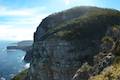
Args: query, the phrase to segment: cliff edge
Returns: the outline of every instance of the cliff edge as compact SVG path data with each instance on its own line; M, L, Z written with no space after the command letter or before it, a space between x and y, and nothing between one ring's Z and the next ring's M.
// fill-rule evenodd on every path
M32 48L31 54L32 56L30 62L30 68L28 69L28 73L25 80L80 80L80 79L84 80L95 79L93 76L99 75L104 69L113 64L114 60L118 56L119 46L116 44L119 44L120 37L119 32L120 34L120 13L118 10L102 8L86 6L81 6L83 7L77 7L73 8L57 13L50 15L44 19L43 20L37 28L36 32L34 34L34 42Z

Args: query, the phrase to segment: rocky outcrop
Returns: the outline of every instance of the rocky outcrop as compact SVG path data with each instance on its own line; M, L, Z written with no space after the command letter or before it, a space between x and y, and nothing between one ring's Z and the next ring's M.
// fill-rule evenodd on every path
M94 48L98 47L96 46L91 45L91 47L87 45L82 45L80 46L85 46L85 47L78 51L78 50L75 45L74 47L73 44L71 42L60 40L56 40L58 41L46 41L34 42L33 49L33 53L35 54L32 54L31 67L30 67L28 75L29 75L29 80L41 80L39 79L44 80L68 80L72 79L72 78L74 75L77 69L81 66L83 62L87 61L90 62L90 56L94 55L95 53ZM87 41L89 40L85 41L85 42L89 42ZM80 53L85 53L83 54ZM86 48L87 46L87 50Z
M26 55L24 56L24 60L26 63L30 63L31 62L33 49L31 45L26 51Z
M109 46L108 45L109 44L101 45L103 36L106 36L106 33L109 33L109 29L115 24L119 24L120 20L119 14L120 15L119 11L113 11L108 9L104 9L92 7L84 7L82 10L83 10L83 14L80 12L81 8L74 9L74 8L69 10L52 15L49 16L44 19L38 27L36 32L34 34L34 42L32 48L31 54L30 67L28 71L28 74L27 79L30 80L75 80L72 78L78 79L85 76L82 75L87 75L88 77L83 80L88 79L90 75L94 75L89 72L89 71L85 72L79 72L79 68L81 67L83 63L88 62L88 64L94 67L94 68L89 70L92 72L96 73L94 74L99 74L100 71L105 67L111 64L112 60L114 59L114 55L112 55L113 51L106 51L107 49L111 49L111 46ZM98 53L102 51L104 52L101 52L106 54L104 56L102 53L102 59L100 56L100 61L96 60L99 62L96 65L94 61L94 56L100 54ZM106 47L102 49L101 50L100 46L104 46ZM67 13L67 11L69 11L73 13ZM105 64L106 65L102 66L101 65L105 63ZM107 45L109 47L107 47L104 45ZM78 75L76 76L74 78L74 75ZM109 45L113 45L115 44L111 44ZM79 78L76 77L80 76L79 77ZM95 12L98 11L97 13ZM79 73L81 74L76 74Z
M81 77L83 80L87 80L92 76L94 76L100 74L101 71L104 71L102 70L111 65L112 65L113 62L115 58L117 52L118 54L118 52L119 49L120 50L119 46L120 47L119 43L120 45L120 28L114 27L113 27L109 29L108 30L104 38L103 37L103 42L101 46L101 48L99 54L98 53L95 57L94 55L94 64L92 68L87 71L86 70L82 72L81 71L82 68L78 69L78 70L75 75L74 74L73 80L79 80ZM83 76L81 75L85 75L84 74L88 76ZM117 49L118 49L117 51L116 49Z
M90 66L90 70L88 65L88 69L86 68L85 67L86 70L85 71L81 71L82 69L83 68L78 69L74 76L72 80L77 80L82 79L83 80L87 80L92 76L94 76L100 74L100 72L104 70L104 68L105 68L111 65L113 62L115 58L115 56L111 53L108 54L108 55L103 58L96 64L95 63L93 67L92 65L92 69Z
M58 80L63 78L63 79L67 80L71 79L73 74L75 70L73 70L78 68L78 67L77 63L78 64L80 65L81 63L77 61L72 60L74 61L69 62L70 59L73 59L77 57L73 54L75 53L69 53L70 56L68 56L68 50L74 48L71 45L66 42L62 41L52 41L54 42L50 41L51 42L47 41L41 41L43 42L35 43L34 48L34 53L35 53L37 54L32 55L36 58L32 60L32 62L30 70L31 72L28 74L34 74L30 76L30 80L40 80L38 79L45 80ZM36 62L36 61L39 61L37 65ZM38 71L36 73L36 70L40 70ZM77 65L74 65L75 63ZM71 65L72 63L73 65Z
M66 41L63 41L59 40L57 41L45 41L35 42L33 46L33 50L34 54L32 55L31 68L30 66L29 77L30 75L29 80L41 80L39 79L44 80L68 80L72 79L73 76L77 69L81 66L84 61L85 63L85 58L90 55L93 54L94 50L92 49L90 50L89 48L85 50L80 52L79 50L77 53L77 49L75 52L75 46L72 46L72 44ZM86 54L81 54L79 53L83 52ZM94 45L93 48L95 47ZM91 53L88 53L89 52Z

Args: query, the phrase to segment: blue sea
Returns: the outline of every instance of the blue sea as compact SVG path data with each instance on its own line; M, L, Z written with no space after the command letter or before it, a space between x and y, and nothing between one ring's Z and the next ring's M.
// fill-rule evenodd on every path
M24 70L24 69L29 67L28 64L23 61L23 59L26 53L24 51L20 50L8 50L5 48L9 45L13 45L11 44L16 42L14 41L0 41L0 80L10 80L10 79L21 71Z

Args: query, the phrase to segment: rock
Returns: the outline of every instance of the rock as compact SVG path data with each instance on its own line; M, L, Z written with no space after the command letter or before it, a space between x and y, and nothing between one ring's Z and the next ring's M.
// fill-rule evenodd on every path
M111 65L115 58L114 54L110 53L108 54L103 58L96 64L94 66L92 71L91 72L91 76L93 76L97 75L105 68Z
M87 68L85 71L81 72L81 68L79 69L78 70L74 77L73 76L73 80L79 80L80 79L87 80L92 76L99 75L100 73L101 72L107 67L111 65L112 65L112 64L114 61L115 57L115 53L118 53L116 49L117 48L119 48L120 41L118 40L120 39L118 35L117 37L115 36L120 34L120 31L118 27L118 29L116 28L117 31L115 32L111 31L111 29L113 30L113 29L112 27L110 30L109 28L106 34L107 37L104 38L112 40L112 41L107 40L107 43L106 40L102 44L100 52L101 51L100 53L95 56L94 57L94 64L92 68L92 69L87 71ZM108 34L109 31L111 35ZM107 44L112 44L110 45L105 45ZM88 75L86 76L81 76L83 75Z
M27 51L26 49L26 54L24 58L24 60L26 63L30 63L32 58L32 51L33 53L32 48L31 46Z
M32 51L30 51L31 57L30 64L30 68L28 71L27 79L25 80L72 80L74 76L83 63L88 62L88 64L92 65L94 69L90 71L95 73L95 74L99 74L100 71L105 67L109 65L110 65L114 58L114 56L111 47L111 43L106 49L106 50L110 49L110 51L109 51L100 57L100 61L96 64L93 63L94 56L100 53L101 41L102 39L106 34L109 28L113 26L115 24L119 24L120 22L120 17L116 15L120 15L120 12L116 10L98 8L94 7L78 7L77 9L75 8L65 11L51 15L45 18L38 27L36 32L34 34L34 42L32 47ZM88 72L79 72L81 73L74 79L78 79L77 80L82 77L84 78L83 74L88 76L89 77L88 73L92 75L95 75L91 74L88 70Z
M92 68L88 63L84 63L81 67L82 68L79 68L73 77L73 79L71 80L80 80L80 79L84 80L88 80L90 76L90 72Z

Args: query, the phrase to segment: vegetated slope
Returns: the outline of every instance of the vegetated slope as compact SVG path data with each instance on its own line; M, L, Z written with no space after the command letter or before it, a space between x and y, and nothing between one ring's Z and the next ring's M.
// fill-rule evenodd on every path
M106 9L94 7L87 7L83 6L85 7L77 7L61 12L54 14L51 15L45 18L38 27L36 32L35 33L35 38L34 38L35 40L44 39L52 34L57 32L59 31L63 31L64 34L62 35L66 34L65 35L69 34L73 35L71 33L75 31L77 31L75 35L79 32L80 33L85 32L86 32L85 34L83 33L83 36L88 34L92 32L92 31L96 31L100 29L100 30L104 31L108 28L106 27L110 27L110 25L119 24L120 19L120 15L119 11L112 9L114 10L108 9ZM75 36L70 37L72 38L72 37L74 38ZM38 35L40 36L37 36Z

